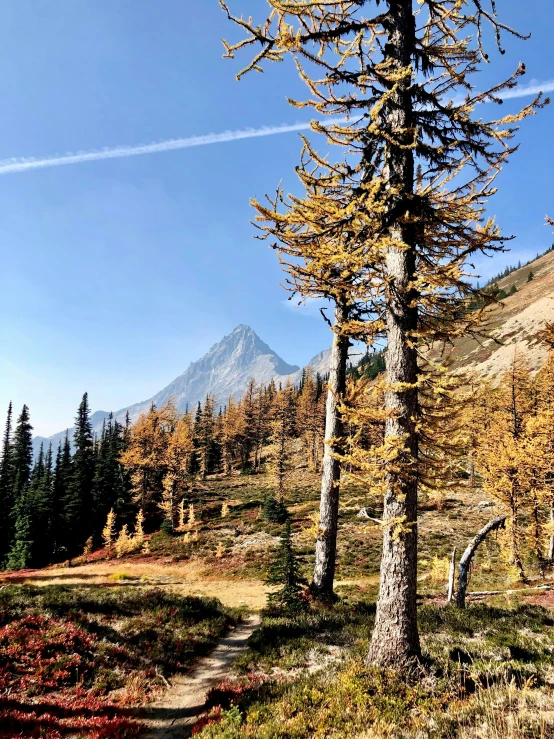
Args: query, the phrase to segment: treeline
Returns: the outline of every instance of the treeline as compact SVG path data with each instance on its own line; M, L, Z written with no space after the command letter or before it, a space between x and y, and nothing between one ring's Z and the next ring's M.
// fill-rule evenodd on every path
M551 246L541 253L537 252L536 256L524 263L522 263L520 259L517 265L509 265L488 280L484 286L485 288L489 286L494 285L500 280L508 276L514 272L528 265L554 250L554 243Z
M214 397L208 395L204 403L199 403L194 413L179 414L171 398L162 408L153 407L131 427L126 449L121 456L122 464L129 475L133 504L143 512L146 528L151 530L161 525L175 530L183 502L194 488L194 482L216 473L228 475L235 471L245 474L256 474L263 470L269 473L276 497L282 500L288 487L292 468L293 446L299 451L309 468L317 472L320 468L323 451L324 419L324 382L319 376L313 377L309 369L304 374L298 387L289 384L277 387L273 381L266 386L250 381L245 395L239 402L231 398L225 406L217 410Z
M42 446L37 458L33 461L32 428L28 406L24 406L14 427L12 406L10 402L3 439L0 466L0 564L9 569L36 567L71 558L104 542L106 525L114 532L137 528L137 516L148 532L163 526L175 527L178 508L196 480L217 472L229 474L234 470L257 473L264 467L274 479L276 495L283 497L291 471L291 445L295 439L300 440L302 453L310 468L318 471L323 451L324 415L324 380L307 369L298 386L257 385L252 379L244 397L239 401L230 398L226 406L217 408L212 395L198 405L194 413L179 413L171 400L161 408L153 406L131 426L129 418L123 426L110 415L98 436L93 433L87 393L83 397L77 413L72 444L67 434L56 450Z
M121 455L128 443L130 424L123 426L110 416L98 438L93 435L86 392L78 408L73 439L73 451L68 433L55 452L50 444L46 450L42 444L37 458L33 461L32 428L28 406L24 405L13 430L12 404L10 402L2 444L2 455L0 463L0 563L7 569L38 567L74 556L82 551L87 540L97 541L108 512L113 508L121 522L128 522L133 515L129 477L121 461Z

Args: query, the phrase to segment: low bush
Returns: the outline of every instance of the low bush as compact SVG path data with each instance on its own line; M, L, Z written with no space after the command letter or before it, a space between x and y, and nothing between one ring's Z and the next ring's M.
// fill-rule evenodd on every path
M242 667L271 676L269 680L221 686L212 696L221 698L220 705L214 707L198 730L200 739L310 739L317 737L348 739L544 739L554 736L553 694L551 676L554 635L552 614L539 607L494 608L481 605L462 611L449 607L421 606L419 615L423 656L409 677L365 665L364 661L374 616L372 607L340 604L331 610L322 609L276 618L267 615L253 637L248 655L241 660ZM317 660L313 647L327 645L343 646L345 658L332 663Z
M59 586L39 588L9 586L0 591L0 739L17 737L55 739L67 737L127 739L139 735L142 725L132 717L132 707L144 702L155 688L163 684L164 676L185 668L196 655L206 653L232 619L216 600L167 594L155 589L147 591L125 588L67 588Z

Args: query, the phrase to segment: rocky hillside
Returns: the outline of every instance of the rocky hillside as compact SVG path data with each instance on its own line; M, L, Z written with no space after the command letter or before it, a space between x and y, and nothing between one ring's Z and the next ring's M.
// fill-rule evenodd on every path
M537 340L537 334L546 321L554 322L554 250L546 254L498 281L497 285L507 293L515 286L517 292L504 298L500 304L493 307L488 311L487 319L490 338L480 342L468 338L458 342L453 353L455 366L465 370L469 370L490 378L499 377L509 366L516 354L525 360L532 370L539 370L545 360L547 352L545 347Z
M224 404L230 396L241 397L244 393L250 379L255 378L258 383L268 384L272 380L285 382L289 377L293 381L301 371L299 367L285 362L246 325L239 325L234 331L212 347L207 354L197 361L191 363L185 372L151 398L131 406L118 412L118 419L128 411L132 421L149 408L152 402L159 406L164 405L172 396L179 410L183 410L204 399L208 393L215 395L217 404Z

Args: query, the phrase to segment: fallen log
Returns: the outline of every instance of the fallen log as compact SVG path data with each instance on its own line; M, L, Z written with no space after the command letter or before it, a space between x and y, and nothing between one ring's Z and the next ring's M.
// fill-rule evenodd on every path
M540 590L549 591L554 589L554 583L550 584L535 586L530 586L522 588L504 590L486 591L477 591L466 593L466 599L478 599L498 595L509 595L531 591Z
M489 533L500 528L504 528L507 515L497 516L486 524L476 535L464 552L460 561L459 566L458 585L456 597L456 603L459 608L465 608L465 602L468 583L470 566L477 549Z

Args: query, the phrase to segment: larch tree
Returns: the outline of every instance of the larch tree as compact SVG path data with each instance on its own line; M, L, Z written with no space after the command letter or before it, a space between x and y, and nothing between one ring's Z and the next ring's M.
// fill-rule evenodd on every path
M253 200L257 212L256 221L264 239L270 237L278 239L271 245L276 249L287 276L285 286L291 293L290 299L299 294L301 300L317 298L329 302L334 311L334 321L330 320L322 308L322 314L332 330L331 356L325 410L324 447L316 558L311 588L313 593L325 599L332 597L335 568L342 454L344 450L344 425L341 408L346 388L348 352L351 338L362 339L371 345L374 339L373 326L363 321L367 314L368 268L374 258L373 242L368 236L377 223L365 215L361 219L350 206L360 185L344 163L330 164L316 153L305 138L301 164L296 170L305 193L303 199L292 195L286 197L279 187L274 199L268 198L268 205ZM372 198L373 190L369 187L363 196L366 207ZM308 385L301 388L301 402Z
M333 115L335 120L311 126L350 153L344 163L346 176L358 182L349 205L353 217L369 219L368 240L358 240L376 280L368 279L368 297L373 303L375 334L380 332L387 340L385 405L387 412L382 470L384 481L383 546L378 604L368 662L398 667L419 654L416 605L417 573L417 507L419 440L419 355L425 346L469 333L479 320L479 312L469 308L477 290L468 278L466 265L474 253L503 249L501 230L483 214L486 201L494 192L494 179L514 149L511 141L519 121L542 105L540 97L518 113L498 119L474 110L483 103L499 103L503 91L514 87L525 70L521 65L507 81L477 93L471 78L488 58L484 48L485 26L490 24L500 49L502 33L520 36L498 20L494 0L485 8L485 0L421 0L415 8L412 0L268 0L271 12L261 24L232 15L226 3L220 0L224 11L246 34L240 41L226 45L228 57L249 46L257 47L252 59L239 74L263 70L264 63L292 55L311 96L293 105L312 108L318 116Z
M242 458L246 437L246 421L244 412L241 404L237 404L233 397L230 397L222 416L220 436L220 441L222 456L223 471L227 475L231 474L233 462L238 458Z
M294 419L294 400L291 384L287 383L286 387L278 392L273 402L270 441L270 447L267 467L272 487L278 502L283 505L289 482L292 464L291 460Z
M163 480L166 470L165 464L169 439L169 430L175 425L175 408L171 402L161 408L157 408L153 405L147 413L142 414L126 433L126 448L121 452L120 459L121 463L130 476L131 494L134 502L143 512L147 521L158 514L163 492Z
M320 447L322 439L322 409L321 398L318 394L318 388L310 367L307 367L304 372L303 380L297 403L297 430L303 441L309 468L317 472L319 468Z
M489 426L483 434L482 441L479 452L479 466L483 480L483 490L500 504L509 514L506 526L508 562L522 581L526 580L523 562L522 544L523 534L521 520L522 511L528 505L531 481L528 471L526 456L525 433L526 425L530 417L533 403L531 382L528 369L518 357L514 356L511 367L502 376L500 384L493 397L490 408L491 418Z
M546 362L537 375L535 381L538 387L540 396L540 406L535 428L528 434L531 444L535 446L535 453L540 465L541 484L544 501L548 511L549 520L548 525L548 546L546 559L551 567L554 562L554 323L547 323L539 334L539 339L549 350Z
M191 417L187 414L183 417L177 418L169 436L166 449L165 472L163 479L163 492L160 507L164 515L164 519L171 523L172 530L174 530L178 506L182 500L188 485L190 485L192 460L194 452L194 444Z

